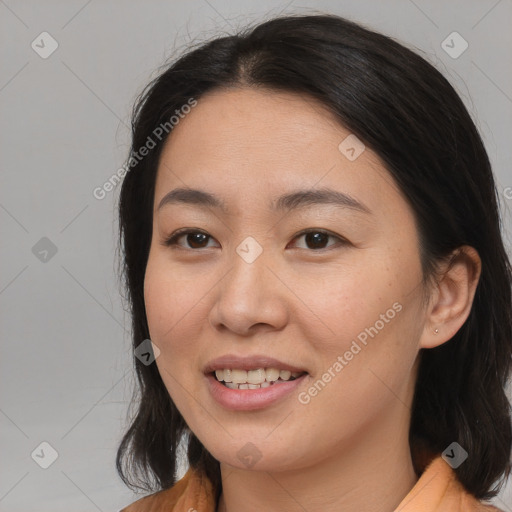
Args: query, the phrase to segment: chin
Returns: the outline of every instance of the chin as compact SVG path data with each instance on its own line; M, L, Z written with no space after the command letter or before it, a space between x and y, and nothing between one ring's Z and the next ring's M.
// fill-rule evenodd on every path
M240 470L257 471L268 471L275 472L296 469L300 466L299 461L302 457L298 454L294 454L290 446L283 445L279 440L276 444L266 442L264 446L253 438L248 436L246 440L240 440L231 444L228 450L225 446L215 449L209 450L213 457L221 463L231 468L235 468Z

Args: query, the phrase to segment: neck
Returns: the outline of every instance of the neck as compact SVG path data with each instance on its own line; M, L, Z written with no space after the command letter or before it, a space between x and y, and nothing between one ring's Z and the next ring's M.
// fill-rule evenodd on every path
M382 424L383 417L373 422L373 426L361 430L348 441L343 441L339 450L324 457L316 464L289 471L268 471L246 470L221 463L222 490L218 505L218 512L232 512L242 510L246 512L274 511L289 512L300 510L311 512L359 512L363 510L373 510L381 512L393 512L418 480L413 467L408 439L408 421L398 422L402 427L397 429L396 416L392 420ZM409 420L404 414L403 420Z

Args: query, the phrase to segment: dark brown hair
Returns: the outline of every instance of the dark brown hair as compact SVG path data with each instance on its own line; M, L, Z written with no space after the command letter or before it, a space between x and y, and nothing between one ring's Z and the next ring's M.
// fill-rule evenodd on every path
M510 473L512 433L510 407L505 391L511 368L512 340L511 268L500 233L499 200L489 160L480 135L462 101L444 76L420 56L390 38L332 14L282 16L244 30L235 35L216 38L187 51L144 89L134 107L132 126L132 155L147 142L154 131L192 98L200 101L201 96L212 89L242 86L301 93L318 100L336 115L337 119L379 156L409 202L416 217L425 283L435 273L436 265L463 244L476 248L482 260L482 272L469 318L452 339L436 348L422 350L413 403L409 438L412 452L422 445L439 454L455 440L469 453L469 459L455 470L462 485L479 500L495 496ZM135 415L118 448L116 464L122 480L133 489L160 490L176 483L177 449L184 433L187 437L188 463L208 475L220 493L220 465L191 432L169 395L155 364L145 365L134 357L140 395ZM156 172L165 137L142 159L132 166L122 184L119 207L123 274L130 299L134 348L149 337L143 293L144 276L152 235L152 213Z

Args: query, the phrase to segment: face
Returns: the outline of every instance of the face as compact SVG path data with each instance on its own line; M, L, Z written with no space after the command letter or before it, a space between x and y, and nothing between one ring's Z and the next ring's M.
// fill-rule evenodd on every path
M155 362L169 393L190 428L217 460L234 467L275 470L305 467L367 441L368 433L395 429L406 418L414 387L417 357L424 320L422 278L417 231L411 209L377 156L351 138L339 147L350 134L323 107L311 99L294 94L243 88L210 92L174 128L164 147L157 173L152 241L145 277L145 303L151 339L161 352ZM227 356L216 367L233 370L219 373L220 379L253 380L253 389L229 389L212 375L212 361ZM169 198L168 194L177 188L196 189L215 196L222 206L183 194ZM287 380L286 368L294 369L295 380Z

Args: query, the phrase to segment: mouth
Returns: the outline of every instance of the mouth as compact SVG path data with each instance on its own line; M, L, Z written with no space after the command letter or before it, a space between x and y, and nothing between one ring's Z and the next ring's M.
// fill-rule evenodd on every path
M288 399L302 387L306 384L309 374L303 367L263 354L242 355L234 354L226 354L207 363L203 369L210 396L223 408L234 411L246 411L264 409Z
M263 368L263 367L250 370L228 368L222 369L218 369L209 373L218 382L227 388L241 390L251 390L269 388L267 387L283 385L283 383L293 381L308 373L304 371L293 371L271 367Z

